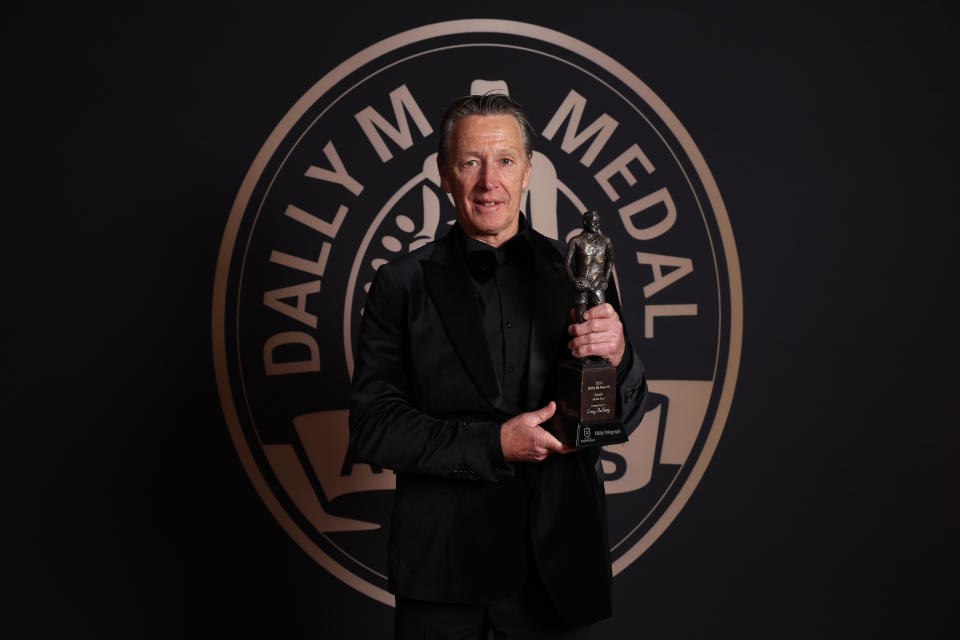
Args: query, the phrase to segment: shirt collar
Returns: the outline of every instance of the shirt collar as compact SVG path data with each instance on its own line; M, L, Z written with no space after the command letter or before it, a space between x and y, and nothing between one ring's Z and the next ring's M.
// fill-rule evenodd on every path
M499 249L469 236L458 223L454 228L458 230L457 237L461 247L465 253L476 251L491 251L495 252ZM530 238L530 228L523 211L518 216L518 232L499 247L502 251L507 245L517 242L522 242L528 244L532 249L532 244Z
M515 266L530 264L532 258L533 248L530 238L529 226L526 221L525 216L520 214L518 224L518 232L499 247L494 247L469 236L457 225L459 239L466 256L467 265L474 279L481 283L488 280L496 271L500 264L509 264Z

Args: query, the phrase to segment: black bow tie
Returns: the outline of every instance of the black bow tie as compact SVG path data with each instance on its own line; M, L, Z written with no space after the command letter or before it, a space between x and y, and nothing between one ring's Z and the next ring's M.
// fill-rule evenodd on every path
M526 238L516 238L509 241L500 247L487 249L479 249L468 252L466 256L468 268L473 278L479 282L484 282L493 276L500 264L507 264L513 266L522 266L530 263L532 259L532 250Z

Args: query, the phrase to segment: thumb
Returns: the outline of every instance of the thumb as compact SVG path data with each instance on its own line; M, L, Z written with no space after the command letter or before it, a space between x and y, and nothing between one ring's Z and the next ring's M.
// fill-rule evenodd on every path
M533 412L539 424L543 423L550 419L555 414L556 408L556 403L553 401L549 401L547 405Z

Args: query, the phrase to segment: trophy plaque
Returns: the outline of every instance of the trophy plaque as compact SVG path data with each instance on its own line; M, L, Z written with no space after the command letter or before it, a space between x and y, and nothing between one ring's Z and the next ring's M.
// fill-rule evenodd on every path
M562 443L575 447L603 446L625 442L628 438L618 418L616 398L616 369L607 362L583 362L576 360L568 360L560 363L558 373L558 390L557 411L554 416L553 432Z

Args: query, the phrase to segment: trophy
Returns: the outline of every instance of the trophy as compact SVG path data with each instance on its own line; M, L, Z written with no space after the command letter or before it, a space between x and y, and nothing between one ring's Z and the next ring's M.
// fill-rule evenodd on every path
M549 425L550 429L562 443L575 447L593 447L626 442L627 436L617 413L616 390L616 368L603 357L589 356L577 359L571 357L559 363L557 375L557 410ZM574 302L577 323L583 322L583 314L589 308L603 303L613 265L613 250L611 240L600 232L598 211L588 211L583 216L583 232L569 240L565 261L565 269L576 290Z

